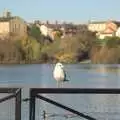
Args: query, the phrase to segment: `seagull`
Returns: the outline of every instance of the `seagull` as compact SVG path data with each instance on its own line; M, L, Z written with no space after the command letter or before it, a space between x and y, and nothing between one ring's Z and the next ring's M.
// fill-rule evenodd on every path
M61 83L69 81L66 77L66 73L64 69L64 65L63 67L62 62L61 64L60 62L56 64L53 72L53 76L54 78L57 82L57 86L59 87L59 83L61 82Z

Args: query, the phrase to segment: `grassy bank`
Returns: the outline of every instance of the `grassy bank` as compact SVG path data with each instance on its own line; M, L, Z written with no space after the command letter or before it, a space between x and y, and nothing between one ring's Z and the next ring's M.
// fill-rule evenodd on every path
M120 62L120 38L116 37L108 37L101 41L102 40L97 40L97 42L95 41L93 45L91 50L91 54L90 59L91 57L91 62L97 64L119 64Z

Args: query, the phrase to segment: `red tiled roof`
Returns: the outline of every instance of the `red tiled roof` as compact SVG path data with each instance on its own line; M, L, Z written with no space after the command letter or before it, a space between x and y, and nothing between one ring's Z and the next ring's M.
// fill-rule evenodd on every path
M110 27L106 29L102 32L100 33L105 34L113 34L111 33L116 32L111 28Z

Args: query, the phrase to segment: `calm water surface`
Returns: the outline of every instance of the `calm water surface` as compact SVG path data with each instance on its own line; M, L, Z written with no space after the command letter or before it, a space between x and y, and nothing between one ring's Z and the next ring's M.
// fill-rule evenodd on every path
M29 96L29 88L32 87L56 87L56 82L53 78L52 73L54 66L55 65L49 64L37 64L33 65L1 65L0 68L0 87L21 87L23 88L22 97L24 98ZM66 64L65 67L66 72L67 70L67 75L70 80L70 82L63 85L63 87L75 87L80 88L84 87L95 88L120 88L120 65L102 65L82 64ZM53 95L44 95L47 97L60 102L68 106L86 114L90 115L94 117L98 120L120 120L120 95L83 95L85 94L77 95L63 95L65 94L59 95L55 95L51 94ZM66 119L68 118L62 115L68 115L69 113L70 120L79 120L80 118L76 116L70 115L72 114L68 112L42 101L38 100L35 102L37 103L36 112L36 120L38 120L42 119L42 113L44 109L49 115L53 115L54 116L49 116L48 120L62 120ZM13 120L14 118L14 100L9 100L8 102L2 103L0 105L0 120ZM22 103L22 120L28 120L29 112L28 114L29 108L29 107L28 103ZM81 120L85 120L83 119L81 118ZM3 96L5 95L0 95Z

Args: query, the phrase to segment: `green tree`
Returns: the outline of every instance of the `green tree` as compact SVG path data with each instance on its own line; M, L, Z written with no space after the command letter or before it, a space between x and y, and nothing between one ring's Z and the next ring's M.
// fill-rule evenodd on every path
M39 59L40 55L40 51L41 47L40 43L34 38L32 37L27 37L21 40L21 46L24 52L25 52L25 56L26 56L25 60L30 62L31 60L35 60Z
M33 37L37 40L40 40L41 38L41 33L39 28L34 24L35 25L31 25L33 26L29 28L29 30L28 34Z
M31 42L32 56L33 61L34 60L38 60L40 58L41 48L41 44L36 40L32 38L31 37Z

